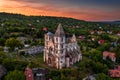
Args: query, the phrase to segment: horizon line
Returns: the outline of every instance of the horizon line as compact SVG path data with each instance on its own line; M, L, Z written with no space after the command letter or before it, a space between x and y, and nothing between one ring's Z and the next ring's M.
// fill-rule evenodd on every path
M64 18L69 18L78 20L90 22L109 22L120 21L120 19L116 20L85 20L72 17L62 16L54 16L44 15L33 15L29 14L31 15L27 14L20 13L10 12L4 12L0 11L0 13L15 14L26 16L33 16L37 17L38 16L38 17L42 16L51 17L56 17L61 18L59 17Z

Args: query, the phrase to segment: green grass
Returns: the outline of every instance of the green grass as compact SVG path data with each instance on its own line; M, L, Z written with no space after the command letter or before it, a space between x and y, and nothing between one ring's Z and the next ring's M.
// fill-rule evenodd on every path
M20 61L25 61L29 63L30 62L34 63L40 66L42 66L44 64L43 59L43 53L42 53L35 55L24 55L26 56L22 55L18 55L18 54L14 52L9 52L11 53L4 53L6 57L7 57L13 60Z
M51 67L46 64L44 64L44 63L43 59L44 61L43 57L43 53L38 54L34 55L19 55L15 52L8 52L10 53L5 53L3 54L7 57L5 58L9 58L16 61L24 61L28 63L28 64L31 63L34 65L36 66L34 67L41 67L46 68L51 70L55 70L55 68Z

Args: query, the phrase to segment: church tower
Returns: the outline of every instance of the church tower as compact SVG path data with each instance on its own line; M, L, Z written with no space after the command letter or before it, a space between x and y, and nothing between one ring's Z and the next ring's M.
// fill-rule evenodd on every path
M49 66L54 67L58 69L61 69L65 67L69 67L75 63L81 60L82 59L82 55L80 51L80 47L78 46L76 36L73 34L72 38L66 38L64 31L61 24L59 24L55 33L56 34L54 34L50 32L46 33L45 35L45 39L44 54L44 63L48 65Z
M71 39L71 42L77 42L75 34L74 33Z
M74 33L71 39L71 43L75 48L77 45L77 40L75 35Z
M56 64L57 62L57 68L60 69L64 67L65 67L65 50L66 52L65 47L65 40L66 40L64 31L61 24L59 24L54 36L54 41L55 49L55 53L57 57Z

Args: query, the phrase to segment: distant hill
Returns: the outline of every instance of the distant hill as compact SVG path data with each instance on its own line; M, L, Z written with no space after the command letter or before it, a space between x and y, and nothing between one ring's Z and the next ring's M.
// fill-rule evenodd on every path
M120 21L101 21L98 23L102 23L113 24L120 24Z
M54 31L60 22L62 24L64 29L67 30L69 29L69 32L73 31L74 33L78 33L79 31L80 30L84 32L86 32L88 30L99 30L99 27L104 27L104 29L108 29L110 27L112 30L112 27L117 26L118 26L118 25L120 22L120 21L108 22L93 22L81 20L76 19L72 18L62 17L46 16L27 16L19 14L7 13L1 12L0 15L0 24L3 23L5 24L6 28L10 28L8 30L14 31L13 28L18 31L21 31L25 29L25 30L31 27L33 27L37 29L42 29L42 27L48 27L50 31L51 31L55 32ZM75 30L70 29L73 28L78 28ZM79 30L76 30L78 29L79 27ZM114 25L111 25L112 24Z
M66 20L73 21L77 21L86 22L84 20L80 20L72 18L67 17L63 17L49 16L27 16L25 15L12 13L0 12L0 17L9 18L19 18L17 19L21 18L28 19L32 18L33 19L46 19L44 18L51 19L53 18L61 22L62 19L63 21ZM63 20L63 19L64 19L65 20Z
M74 26L81 25L87 23L87 21L75 19L73 18L61 17L47 16L27 16L19 14L7 13L3 13L5 12L1 13L0 12L0 17L1 21L4 21L9 20L10 23L11 21L11 23L15 21L18 21L19 24L20 22L23 23L30 23L36 25L38 23L40 24L38 25L45 26L55 26L56 23L56 26L59 22L60 23L67 26Z
M116 24L120 24L120 21L115 21L112 23Z
M0 13L0 32L2 37L3 35L7 38L13 36L21 36L25 35L23 36L30 35L36 37L44 38L44 34L43 27L47 27L48 31L52 32L53 33L54 33L59 23L61 23L66 33L70 34L74 34L73 33L77 35L77 36L82 35L88 35L89 33L89 31L100 30L105 30L103 31L111 30L115 30L117 33L119 29L119 24L115 24L115 23L119 23L118 21L113 23L107 22L93 22L81 20L76 19L72 18L61 17L47 16L27 16L19 14L7 13ZM16 32L20 34L15 34ZM12 33L11 35L7 35L11 33Z

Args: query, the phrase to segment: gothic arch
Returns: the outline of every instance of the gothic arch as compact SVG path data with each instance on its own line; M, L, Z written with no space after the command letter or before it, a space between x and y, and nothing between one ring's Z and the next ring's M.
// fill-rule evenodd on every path
M48 63L49 65L53 66L57 65L55 63L55 57L51 54L49 54Z

